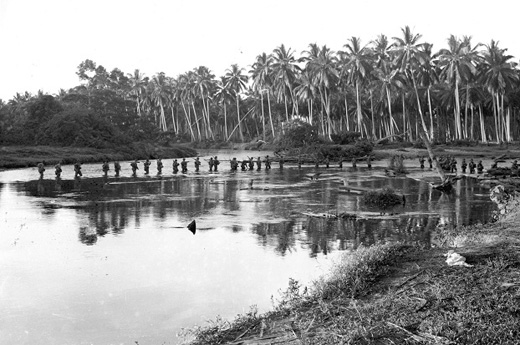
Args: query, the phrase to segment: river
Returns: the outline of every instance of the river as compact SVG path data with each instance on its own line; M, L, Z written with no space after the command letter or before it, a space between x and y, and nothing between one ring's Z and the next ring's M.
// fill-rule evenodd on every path
M433 171L416 169L414 161L409 163L412 178L385 178L383 171L386 162L376 162L370 171L361 162L357 168L322 167L286 165L282 171L275 163L272 170L230 172L228 160L232 157L263 156L270 153L243 151L218 151L222 163L217 173L209 173L205 160L200 173L195 173L191 158L187 174L172 174L172 159L164 160L163 176L157 176L154 161L149 176L144 176L141 166L136 177L132 177L129 162L122 162L123 171L120 177L102 177L101 164L84 164L82 179L73 179L73 166L64 166L61 180L55 180L53 168L48 166L43 180L39 180L36 168L20 169L0 172L0 335L0 344L159 344L179 344L177 333L182 329L204 324L218 315L230 319L256 305L260 312L268 311L291 277L305 284L326 272L336 253L379 242L398 241L430 245L431 233L439 221L460 225L487 221L493 209L486 190L469 178L458 181L452 194L444 195L418 180L435 178ZM392 210L392 215L373 218L365 217L376 211L365 206L360 195L339 192L339 187L345 178L349 184L374 188L389 186L406 196L407 203ZM302 213L339 213L348 211L358 213L361 218L341 220L309 217ZM185 226L196 219L197 231L194 235ZM317 171L321 173L317 180L309 178Z

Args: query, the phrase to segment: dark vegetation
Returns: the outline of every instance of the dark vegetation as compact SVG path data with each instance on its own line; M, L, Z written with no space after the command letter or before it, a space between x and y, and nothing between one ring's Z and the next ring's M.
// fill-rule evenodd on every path
M328 158L331 161L348 160L371 155L374 147L373 143L365 139L360 139L361 134L356 132L347 132L341 135L342 140L332 141L325 139L318 134L318 128L300 120L291 120L285 127L283 134L276 138L273 147L274 151L290 160L297 160L299 156L305 162L313 162L317 161L321 162Z
M403 196L399 195L391 188L384 188L381 190L375 190L364 193L363 197L363 201L366 205L376 207L379 209L384 210L396 205L403 204L404 202Z

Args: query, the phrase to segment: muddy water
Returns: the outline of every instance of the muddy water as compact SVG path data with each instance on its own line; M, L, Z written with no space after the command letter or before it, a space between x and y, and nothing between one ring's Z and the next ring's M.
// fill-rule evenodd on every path
M458 180L454 193L445 196L418 179L436 176L428 170L410 169L414 178L385 179L383 172L384 162L377 163L371 171L360 165L357 170L306 166L301 169L287 163L282 171L275 163L272 170L230 172L228 160L232 157L245 158L250 152L218 152L221 163L218 173L209 173L206 164L196 174L190 161L188 174L172 174L171 160L164 160L163 176L156 176L155 161L149 177L139 171L137 178L132 177L128 161L123 164L122 177L102 178L100 164L84 165L82 180L74 180L72 166L65 166L61 181L53 180L53 168L49 167L43 180L38 180L35 168L0 172L0 331L0 344L135 344L176 344L180 340L175 336L182 328L202 324L218 315L229 318L248 310L255 303L260 311L266 311L291 277L306 283L325 271L336 252L384 241L404 241L429 245L431 231L439 221L460 224L488 221L492 209L486 191L469 179ZM369 217L377 211L364 206L359 195L343 193L338 188L345 178L349 184L374 188L390 186L407 197L407 205L394 208L391 215ZM361 218L340 220L308 217L304 213L330 213L355 212ZM185 226L194 219L198 223L195 236ZM322 173L317 180L308 178L318 171Z

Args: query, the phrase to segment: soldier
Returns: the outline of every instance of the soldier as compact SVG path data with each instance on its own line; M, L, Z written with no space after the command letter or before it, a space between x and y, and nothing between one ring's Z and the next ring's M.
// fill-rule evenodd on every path
M210 157L209 162L209 171L211 172L213 171L214 163L213 157Z
M158 159L157 160L157 170L158 175L161 175L162 174L162 170L163 166L162 159L160 158Z
M433 167L433 162L431 158L432 157L428 157L429 168L432 169Z
M329 162L329 158L327 155L325 158L325 164L326 168L329 168L330 160Z
M213 161L214 167L214 171L217 172L218 170L218 166L220 163L220 161L219 161L217 156L215 156Z
M195 168L195 172L199 172L199 168L201 164L201 161L200 163L199 157L196 157L194 162Z
M367 158L367 168L370 169L372 168L371 160L371 156L369 155Z
M45 171L44 162L40 162L39 164L38 162L37 168L38 166L38 171L40 175L40 179L43 179L44 171Z
M257 170L261 170L262 162L261 163L261 159L262 158L258 157L256 162L257 166Z
M280 170L282 170L284 165L284 160L283 156L281 156L279 162L279 166Z
M483 166L482 161L481 159L477 165L477 172L478 174L482 174L483 172L484 167Z
M74 168L75 174L74 178L80 177L82 176L81 167L81 163L78 161L76 161L75 165L74 163Z
M421 156L419 159L420 167L422 169L424 169L424 165L425 161L424 157Z
M491 169L497 169L498 168L498 164L497 161L494 161L491 166Z
M60 162L58 162L55 166L55 174L57 179L60 179L61 178L62 168Z
M302 159L300 155L299 154L297 163L298 165L298 169L301 169L302 167Z
M144 161L144 166L145 174L148 175L149 173L149 168L151 164L149 160L150 159L146 159L145 163Z
M178 173L178 168L179 164L177 160L178 159L174 159L173 164L173 173L176 174Z
M265 164L265 168L266 170L270 170L271 168L271 162L269 156L270 155L266 155Z
M231 171L237 171L238 167L238 163L236 159L236 157L235 157L230 161L230 165Z
M136 170L140 169L138 167L138 163L137 159L135 160L133 160L135 161L131 163L132 173L132 174L135 178L136 174Z
M118 177L119 177L120 172L121 170L121 166L119 162L119 161L116 160L114 164L115 176Z
M184 159L186 158L183 158L181 164L182 173L187 173L187 166L188 162Z
M253 170L254 168L254 162L253 157L248 157L249 163L248 161L249 166L249 170Z
M463 158L461 163L461 167L462 173L466 174L464 173L466 173L467 164L464 158Z
M109 169L109 165L108 161L104 161L102 165L102 169L104 173L105 178L108 174Z
M343 166L343 157L340 157L340 158L338 166L341 170Z
M243 161L242 159L241 165L241 169L242 171L246 171L247 169L248 164L248 160L244 159Z
M457 162L455 158L453 157L452 156L450 163L450 169L451 173L456 173L457 171Z
M469 166L469 172L470 174L474 174L475 172L476 165L475 164L473 160L474 159L470 159Z

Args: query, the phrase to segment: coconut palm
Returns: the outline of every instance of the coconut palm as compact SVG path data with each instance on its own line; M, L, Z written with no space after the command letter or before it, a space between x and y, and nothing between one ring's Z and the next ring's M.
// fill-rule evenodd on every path
M144 76L139 70L140 69L135 69L133 74L127 74L130 82L130 94L135 96L136 103L136 107L137 115L141 117L141 104L144 93L146 89L146 85L147 81Z
M227 83L227 87L231 90L235 97L237 113L238 126L240 139L243 143L244 140L240 115L240 103L239 105L240 96L239 95L245 87L248 80L247 76L243 74L244 69L239 67L237 64L233 64L230 69L227 69L225 74Z
M151 81L153 87L151 96L153 101L155 105L159 107L160 111L159 126L163 131L167 131L167 126L165 116L164 108L167 103L169 92L169 90L166 76L165 76L164 72L160 72L152 77L152 83Z
M268 55L264 52L256 57L256 60L251 69L250 72L252 80L252 88L260 94L261 104L262 120L263 138L265 142L265 117L263 96L264 92L267 94L268 100L268 108L271 128L273 139L275 135L270 103L270 89L272 86L272 82L271 78L272 72L272 64L273 60L271 55Z
M357 118L356 127L363 137L363 129L365 126L365 134L368 135L363 119L361 103L360 87L368 78L372 69L372 65L371 61L372 53L370 49L366 46L361 47L361 40L356 37L352 37L348 40L351 41L343 46L347 49L339 54L346 56L346 64L343 68L347 70L348 81L355 87L356 93Z
M286 115L286 120L289 121L288 107L287 92L292 103L292 115L298 113L297 108L298 104L295 100L293 91L300 69L294 56L294 52L289 48L287 50L283 44L273 50L273 52L272 79L276 94L279 101L284 100Z
M463 134L461 122L461 111L459 90L461 83L469 81L470 75L477 71L473 61L470 57L469 52L469 48L467 41L463 41L452 35L448 38L448 49L441 49L438 54L439 64L441 71L441 77L449 83L453 84L453 88L455 101L454 117L456 134L457 139L463 139Z
M312 81L317 89L324 109L327 116L327 129L326 134L330 137L332 131L331 126L331 94L334 90L339 80L339 73L336 67L336 57L334 56L334 52L324 45L321 49L314 45L312 43L305 59L307 61L306 70L310 75Z
M486 45L486 49L483 53L483 60L482 69L480 73L481 81L492 95L493 111L495 119L495 129L497 138L497 142L504 140L504 131L506 140L511 140L510 133L507 129L508 125L504 117L504 96L506 92L512 89L515 81L518 81L518 75L515 69L516 64L511 61L513 56L505 54L506 50L498 47L498 42L492 40L490 44Z
M406 27L401 29L403 37L393 37L394 41L394 47L392 50L396 56L395 64L411 83L414 91L418 110L421 119L421 123L424 131L428 136L428 131L424 119L416 80L416 76L419 65L424 64L427 62L424 52L425 47L425 43L419 43L422 35L418 34L414 34L408 26L404 26Z

